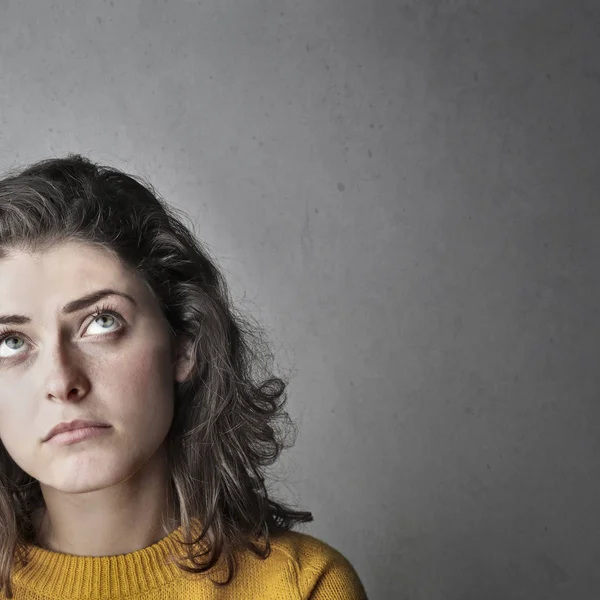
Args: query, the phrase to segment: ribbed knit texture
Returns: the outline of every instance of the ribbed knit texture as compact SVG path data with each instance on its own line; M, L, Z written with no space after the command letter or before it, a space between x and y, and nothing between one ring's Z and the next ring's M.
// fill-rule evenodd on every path
M30 547L28 566L16 567L12 577L14 598L18 600L89 599L164 600L168 599L197 600L367 600L365 590L354 568L342 554L332 547L308 534L291 531L271 537L271 555L263 560L249 551L237 555L238 564L234 578L226 587L218 588L210 580L224 581L227 571L223 559L207 574L188 574L166 560L172 551L182 557L186 549L181 544L183 528L181 527L155 544L124 555L96 557L78 556L54 552L35 546Z

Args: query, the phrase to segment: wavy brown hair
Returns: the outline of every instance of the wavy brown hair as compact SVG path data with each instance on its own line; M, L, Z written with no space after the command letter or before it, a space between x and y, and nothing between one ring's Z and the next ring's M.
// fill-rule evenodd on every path
M188 341L193 363L189 378L182 383L174 382L174 418L168 434L170 490L185 537L185 557L193 566L176 561L180 568L191 573L207 572L224 557L228 568L227 579L214 585L227 585L236 574L235 550L247 548L262 559L270 556L269 536L313 520L311 512L296 511L269 496L265 482L268 467L275 462L283 449L292 447L297 431L285 408L287 380L269 374L271 357L261 327L234 307L225 280L206 248L183 222L188 215L166 203L149 183L114 168L99 165L76 153L65 157L40 161L20 170L10 172L0 179L0 261L11 250L38 252L65 241L81 241L104 248L141 276L166 315L172 337ZM12 598L11 575L15 559L27 563L27 547L36 540L32 512L44 504L39 484L13 461L0 441L0 590ZM196 518L203 526L193 536L191 525ZM203 553L193 546L202 543Z

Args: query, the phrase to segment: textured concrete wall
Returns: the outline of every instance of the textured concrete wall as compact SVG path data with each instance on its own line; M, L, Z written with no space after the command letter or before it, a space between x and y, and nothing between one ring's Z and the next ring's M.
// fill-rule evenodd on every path
M296 446L286 454L284 491L317 519L306 530L338 548L354 563L372 600L584 599L600 594L600 526L599 279L600 221L598 147L600 128L600 6L597 1L507 0L500 2L364 0L243 0L85 2L0 2L0 168L74 150L149 178L170 202L190 212L201 236L217 254L241 306L267 325L279 364L294 369L288 406L301 427Z

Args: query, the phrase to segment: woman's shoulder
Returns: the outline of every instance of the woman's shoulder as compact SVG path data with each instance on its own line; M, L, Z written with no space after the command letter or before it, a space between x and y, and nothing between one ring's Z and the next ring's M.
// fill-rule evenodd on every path
M292 530L271 534L270 539L272 548L277 552L296 563L301 567L314 568L320 564L334 561L347 562L345 556L336 548L327 543L321 539L307 533Z
M316 600L325 600L343 598L350 600L366 600L366 594L361 581L353 565L338 549L318 538L306 533L291 530L270 535L271 553L263 566L267 569L285 569L295 578L302 598L310 598Z

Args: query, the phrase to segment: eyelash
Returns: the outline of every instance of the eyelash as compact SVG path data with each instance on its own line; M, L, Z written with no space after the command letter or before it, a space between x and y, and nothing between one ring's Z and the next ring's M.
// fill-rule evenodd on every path
M118 330L105 334L98 334L104 337L108 337L119 332L123 329L123 320L120 314L115 309L115 307L109 304L102 304L104 305L97 306L94 311L90 316L92 317L90 324L98 317L107 314L118 320L122 325ZM0 328L0 344L6 339L12 337L22 337L18 331L5 328L4 329ZM11 358L13 357L0 357L0 362Z

